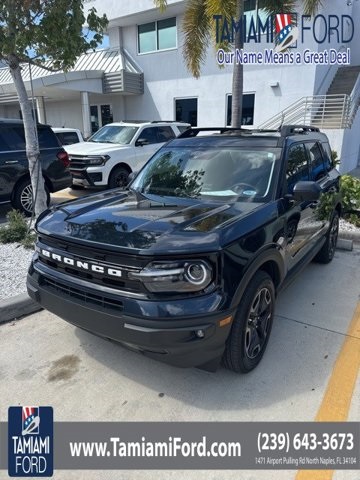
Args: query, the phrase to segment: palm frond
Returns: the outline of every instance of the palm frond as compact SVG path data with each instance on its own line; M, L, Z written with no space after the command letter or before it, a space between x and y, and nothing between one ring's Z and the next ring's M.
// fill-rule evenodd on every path
M211 28L210 19L206 12L206 0L189 0L187 4L183 21L182 28L184 35L184 49L183 49L186 66L197 79L200 75L200 71L201 65L205 62L206 50L210 42L210 34Z
M260 7L264 9L268 15L274 15L280 13L289 13L296 12L296 4L297 2L293 0L262 0L264 1L260 2Z
M154 0L154 3L157 8L159 8L160 12L164 12L166 10L167 4L167 0Z
M237 1L244 1L242 0L205 0L206 9L206 13L211 20L214 15L220 15L224 18L225 17L229 22L233 16L235 19Z
M322 5L322 1L320 0L304 0L303 5L304 14L307 15L314 15L319 9Z

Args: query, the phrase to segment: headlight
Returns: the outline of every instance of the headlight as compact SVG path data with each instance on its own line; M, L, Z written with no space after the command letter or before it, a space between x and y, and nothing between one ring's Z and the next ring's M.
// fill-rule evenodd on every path
M103 156L95 157L88 157L87 162L88 165L102 165L106 163L106 161L111 157L108 155L101 155Z
M211 283L213 275L212 267L206 262L202 260L192 260L194 261L168 262L153 262L149 264L142 270L136 273L129 273L129 278L142 281L147 289L152 292L165 292L169 293L186 292L195 292L203 290Z

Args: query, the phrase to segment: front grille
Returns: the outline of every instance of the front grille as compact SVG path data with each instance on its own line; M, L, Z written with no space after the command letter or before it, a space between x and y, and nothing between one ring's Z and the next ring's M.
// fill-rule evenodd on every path
M90 157L89 156L75 155L71 155L69 156L70 160L70 169L84 169L88 167L89 166L97 166L99 165L94 165L90 163L90 159L99 159L103 160L103 157L94 155Z
M142 282L138 280L129 279L129 272L139 272L147 262L143 260L139 262L129 256L103 253L93 248L91 249L58 242L54 239L45 238L41 235L37 244L37 249L39 253L38 262L54 271L64 274L75 281L80 280L84 280L94 285L106 286L123 292L127 292L137 294L148 294ZM62 258L68 257L74 260L105 267L105 272L82 269L75 266L64 263L53 258L49 258L41 253L42 248L58 255ZM106 274L106 267L108 267L121 270L121 277ZM136 263L136 267L132 265Z
M66 285L54 280L42 276L41 285L46 288L57 293L61 294L61 296L70 298L75 299L85 304L95 305L104 309L113 309L117 311L123 311L123 302L119 301L119 300L91 293Z

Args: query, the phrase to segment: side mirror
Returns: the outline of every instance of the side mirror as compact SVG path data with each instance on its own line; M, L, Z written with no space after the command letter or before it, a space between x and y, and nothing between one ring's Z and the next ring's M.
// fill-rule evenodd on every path
M141 146L141 147L145 145L149 145L149 141L147 139L143 138L139 138L135 143L135 146Z
M293 191L293 198L297 201L302 202L306 201L311 202L319 200L322 191L320 186L316 182L312 181L300 181L295 184Z

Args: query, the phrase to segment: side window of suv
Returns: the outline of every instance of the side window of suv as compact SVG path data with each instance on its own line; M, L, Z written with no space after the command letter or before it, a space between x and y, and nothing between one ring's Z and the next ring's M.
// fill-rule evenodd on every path
M149 128L144 128L142 132L140 133L139 138L146 140L150 144L159 143L157 135L157 127L147 127Z
M0 147L1 151L19 150L25 150L25 141L24 130L22 126L15 125L13 126L7 126L0 129Z
M176 136L171 127L169 126L156 126L150 127L144 129L139 136L139 138L148 140L149 144L159 143L163 143L168 141Z
M323 158L322 153L317 142L307 142L306 147L310 160L310 180L317 181L324 177L327 173Z
M308 160L304 144L296 144L291 146L288 152L288 160L286 172L287 183L288 189L288 193L292 193L295 184L299 181L304 181L309 180L309 169Z
M170 126L160 126L162 127L158 127L158 142L161 143L166 142L172 139L176 136L173 130Z

